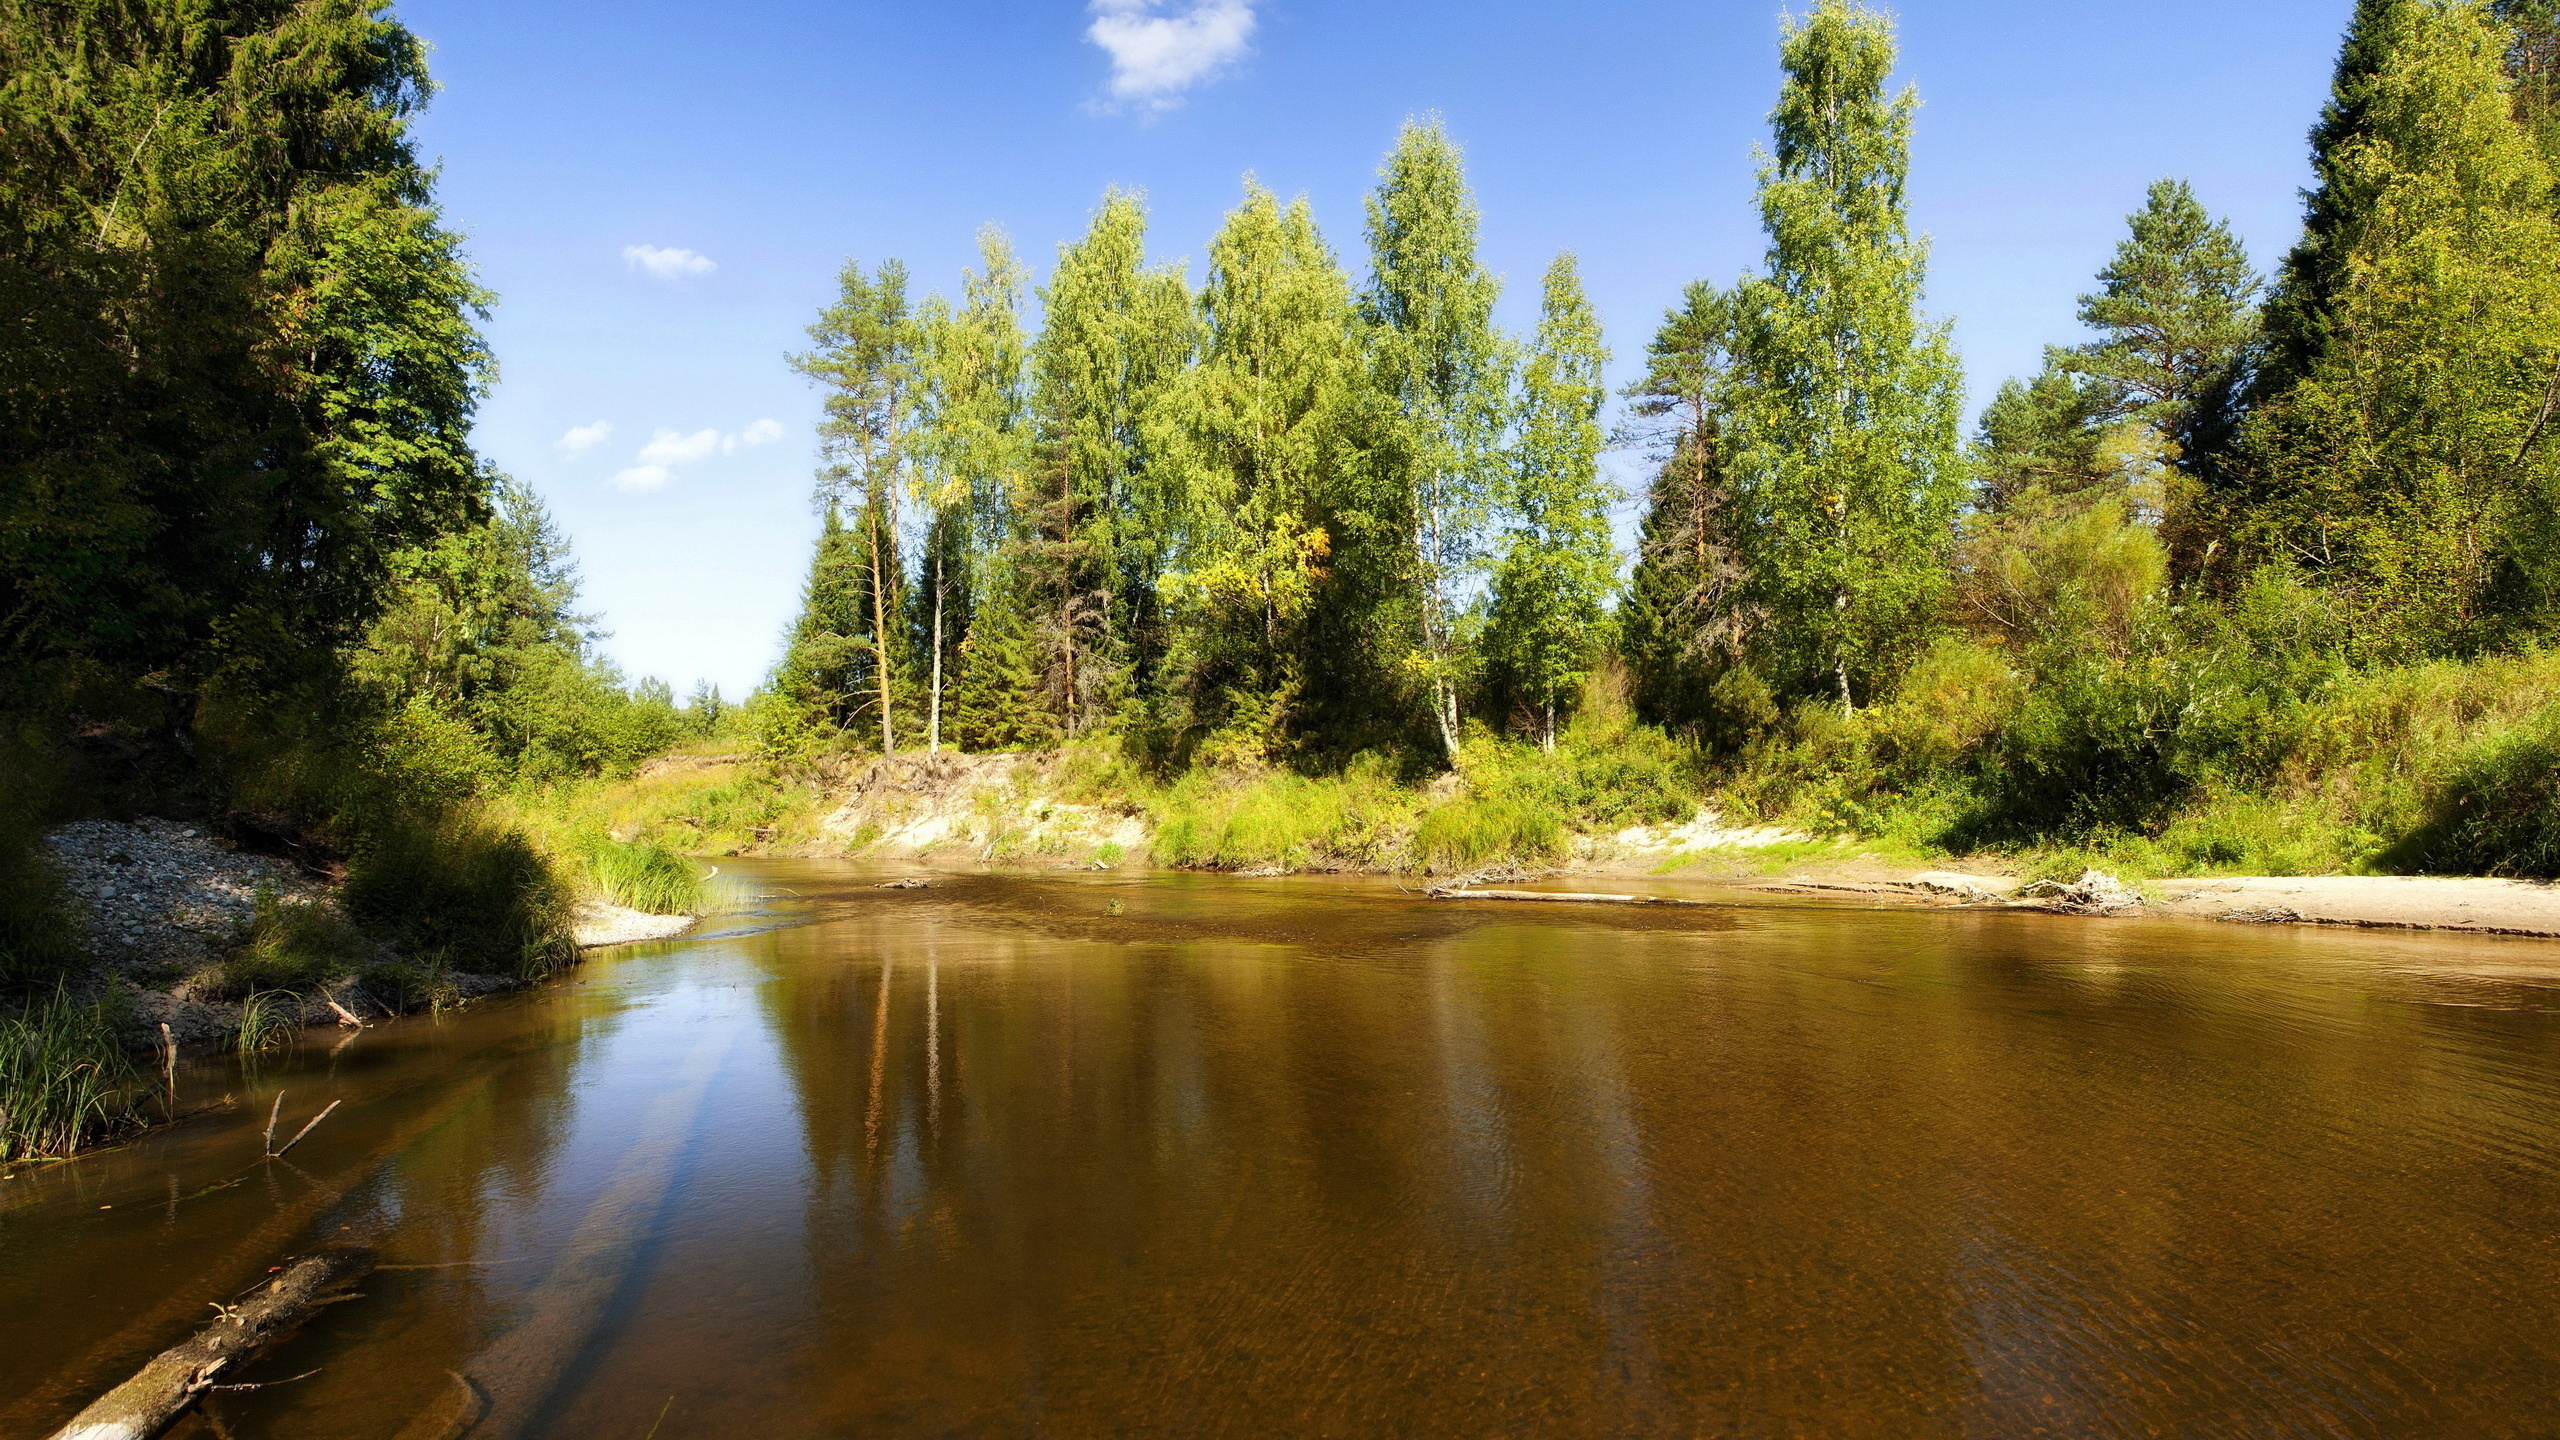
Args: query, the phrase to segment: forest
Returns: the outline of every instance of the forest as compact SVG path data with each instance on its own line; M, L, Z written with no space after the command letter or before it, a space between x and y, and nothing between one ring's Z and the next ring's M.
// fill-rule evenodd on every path
M1750 274L1692 284L1661 320L1624 395L1572 254L1546 268L1530 334L1504 332L1459 147L1439 120L1410 121L1378 172L1356 271L1318 230L1311 206L1246 181L1198 276L1152 257L1142 196L1112 190L1041 281L992 229L953 297L923 293L897 260L852 264L790 361L823 395L817 553L771 679L738 705L618 674L600 655L565 543L536 497L473 450L471 421L494 381L481 288L410 133L432 90L420 39L370 0L0 0L0 727L0 981L39 998L81 971L80 937L40 837L80 816L185 815L331 877L395 989L452 967L538 977L572 958L567 916L583 895L666 911L691 906L702 823L607 827L597 789L675 747L751 757L727 803L747 844L869 757L945 751L1056 753L1083 793L1150 814L1158 863L1451 869L1555 860L1576 834L1716 810L1918 855L1997 853L2036 867L2102 857L2131 873L2560 872L2560 534L2560 18L2548 0L2359 0L2315 129L2302 237L2266 274L2182 180L2153 184L2077 310L2089 337L1993 395L1971 431L1950 324L1926 311L1927 248L1905 211L1915 91L1897 87L1893 22L1857 0L1824 0L1786 23L1757 196L1766 259ZM1648 477L1632 554L1613 531L1609 452L1639 455ZM338 964L285 922L252 944Z
M776 764L830 752L1100 746L1099 789L1155 790L1174 860L1410 862L1374 820L1393 790L1454 769L1499 817L1472 854L1554 851L1567 832L1683 813L1696 802L1928 851L2102 852L2139 871L2380 869L2552 874L2560 863L2549 763L2560 744L2554 410L2560 391L2555 23L2548 3L2362 0L2316 128L2303 236L2268 277L2180 179L2153 184L2077 311L2091 335L1991 397L1970 437L1950 326L1924 310L1925 250L1903 201L1916 93L1896 88L1892 21L1861 4L1824 3L1788 25L1757 195L1767 257L1758 272L1692 285L1645 345L1642 379L1620 398L1602 384L1609 354L1569 253L1546 270L1533 334L1502 333L1459 150L1437 121L1408 123L1366 203L1366 273L1348 272L1310 212L1247 179L1198 283L1148 258L1142 198L1112 191L1036 292L1004 236L989 231L958 298L918 297L900 263L852 264L794 364L824 391L823 532L784 662L736 720ZM1651 467L1635 554L1618 553L1602 454L1635 448ZM1220 842L1241 806L1261 838Z

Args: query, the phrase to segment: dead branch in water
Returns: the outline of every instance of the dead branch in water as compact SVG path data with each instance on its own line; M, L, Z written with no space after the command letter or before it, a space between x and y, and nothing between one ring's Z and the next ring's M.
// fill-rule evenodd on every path
M1432 899L1483 900L1637 905L1701 905L1707 902L1656 896L1603 893L1552 892L1476 889L1449 887L1432 889L1425 893Z
M333 1101L329 1105L316 1115L281 1149L272 1152L269 1158L280 1159L293 1148L344 1101Z
M290 1263L235 1305L218 1306L219 1319L192 1338L161 1353L130 1378L79 1413L52 1440L147 1440L161 1431L201 1395L218 1387L214 1377L254 1357L257 1352L334 1299L372 1267L372 1251L359 1247L338 1245Z

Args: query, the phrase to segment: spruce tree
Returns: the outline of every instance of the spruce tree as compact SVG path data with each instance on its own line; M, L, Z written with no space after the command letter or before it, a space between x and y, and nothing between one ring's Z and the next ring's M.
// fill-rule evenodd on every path
M2409 3L2393 11L2392 47L2361 89L2363 133L2324 161L2338 192L2359 198L2324 242L2338 280L2299 379L2252 413L2243 432L2237 479L2214 499L2242 555L2311 570L2359 610L2368 650L2385 656L2477 651L2547 622L2559 581L2550 519L2560 494L2560 440L2551 426L2560 396L2560 223L2551 206L2552 174L2538 146L2514 117L2504 67L2509 35L2476 3Z
M1788 25L1781 59L1787 76L1772 118L1774 147L1761 173L1760 209L1771 240L1767 275L1744 282L1740 351L1745 376L1736 413L1742 486L1749 509L1752 598L1767 613L1762 638L1777 679L1794 694L1833 693L1845 709L1888 683L1926 634L1947 580L1946 557L1959 483L1960 378L1945 328L1920 319L1925 246L1910 234L1903 201L1914 94L1886 95L1896 50L1889 20L1854 0L1821 0L1809 15Z
M803 603L760 711L762 742L769 753L784 754L831 742L863 722L864 712L879 705L879 653L872 628L871 572L865 544L857 529L844 525L838 506L829 503L804 590Z
M870 652L882 754L894 754L905 635L904 572L901 493L909 481L916 440L914 424L918 393L915 325L907 302L905 266L892 258L867 276L858 262L848 262L841 274L839 298L808 329L814 349L791 357L792 366L826 388L821 440L820 498L831 509L850 507L869 613L859 632Z
M1374 439L1376 470L1354 523L1393 550L1374 557L1394 578L1403 615L1396 643L1402 667L1427 694L1431 724L1447 758L1457 756L1460 691L1474 660L1462 630L1463 602L1479 560L1489 493L1497 474L1510 359L1491 318L1500 285L1476 258L1478 212L1467 189L1460 152L1437 122L1407 122L1367 206L1372 275L1360 304L1367 325L1371 383L1382 412Z
M1555 260L1543 279L1541 320L1525 366L1521 418L1502 489L1508 524L1492 582L1488 643L1503 688L1536 717L1542 748L1553 751L1558 713L1579 692L1595 657L1618 566L1608 517L1615 490L1600 475L1599 456L1605 440L1598 416L1606 394L1602 375L1609 358L1572 254Z
M1287 206L1248 177L1246 195L1210 246L1210 269L1199 298L1205 341L1201 362L1170 389L1160 415L1160 452L1179 472L1183 501L1176 568L1165 580L1178 623L1174 651L1191 724L1213 732L1213 749L1242 756L1266 756L1295 727L1305 676L1302 628L1332 545L1319 517L1351 457L1350 423L1360 364L1348 280L1324 241L1303 198Z
M1147 267L1144 255L1146 217L1138 196L1115 190L1106 195L1085 238L1065 247L1044 297L1044 325L1031 351L1036 452L1020 507L1029 533L1021 555L1026 590L1036 601L1046 689L1054 712L1069 735L1085 730L1151 688L1167 642L1157 599L1179 497L1166 493L1167 476L1152 464L1144 431L1146 416L1191 357L1195 325L1186 283L1178 269Z
M1625 438L1642 445L1654 463L1633 574L1619 612L1619 649L1630 670L1634 706L1641 717L1669 728L1696 729L1709 721L1712 688L1724 669L1738 659L1749 627L1744 595L1742 516L1733 487L1730 434L1736 314L1734 293L1702 281L1688 285L1681 306L1669 311L1648 349L1646 372L1628 391L1633 419Z
M2376 79L2431 0L2357 0L2335 65L2330 96L2310 137L2314 183L2305 193L2304 232L2281 265L2264 311L2265 349L2247 397L2252 406L2299 381L2323 346L2335 303L2347 277L2342 237L2369 210L2371 199L2363 180L2341 168L2345 156L2371 135L2370 112Z

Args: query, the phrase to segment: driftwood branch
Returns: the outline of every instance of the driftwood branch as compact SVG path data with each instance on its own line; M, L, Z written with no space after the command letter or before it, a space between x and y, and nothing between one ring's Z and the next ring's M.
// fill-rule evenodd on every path
M132 1377L86 1408L53 1436L53 1440L149 1440L185 1411L200 1395L218 1388L215 1377L240 1365L336 1297L372 1267L373 1253L358 1246L332 1247L289 1264L235 1305L219 1307L221 1317L194 1337L161 1353Z
M1478 889L1451 887L1430 890L1427 895L1434 899L1479 900L1640 905L1700 905L1708 902L1643 895L1602 893L1550 892Z
M273 1151L269 1158L280 1159L293 1148L344 1101L333 1101L329 1105L316 1115L280 1149Z

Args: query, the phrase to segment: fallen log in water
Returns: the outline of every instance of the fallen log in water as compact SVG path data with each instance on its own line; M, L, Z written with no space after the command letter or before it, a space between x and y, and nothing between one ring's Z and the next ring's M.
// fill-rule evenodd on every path
M258 1351L332 1301L373 1266L373 1252L357 1246L333 1246L293 1262L232 1306L218 1306L219 1318L196 1336L161 1353L131 1378L89 1406L53 1436L53 1440L145 1440L157 1434L208 1389L217 1388L216 1375L253 1357Z
M1548 892L1457 888L1441 888L1428 891L1429 898L1438 899L1487 900L1644 905L1700 905L1708 902L1654 896L1606 893Z

